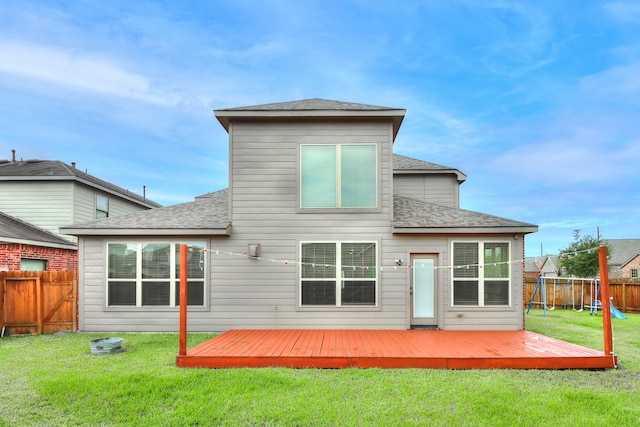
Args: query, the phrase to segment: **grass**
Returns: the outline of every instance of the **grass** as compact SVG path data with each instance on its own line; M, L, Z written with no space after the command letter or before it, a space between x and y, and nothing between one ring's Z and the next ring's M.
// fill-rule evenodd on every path
M606 371L486 370L453 371L408 369L404 370L362 369L323 370L263 369L180 369L174 366L179 341L176 334L113 334L124 339L125 353L95 357L90 352L89 341L105 335L87 334L65 334L42 336L6 337L0 340L0 426L112 426L125 425L148 426L189 426L222 425L236 426L425 425L453 426L612 425L639 425L640 414L640 315L630 315L628 320L613 319L616 352L620 358L620 369ZM601 317L567 310L553 310L544 318L541 310L533 310L526 317L527 329L597 349L603 349ZM189 336L189 347L208 339L212 335L194 334Z

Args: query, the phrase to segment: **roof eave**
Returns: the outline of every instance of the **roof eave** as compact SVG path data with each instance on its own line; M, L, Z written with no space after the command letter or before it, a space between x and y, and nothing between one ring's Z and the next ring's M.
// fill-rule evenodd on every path
M420 175L425 174L441 174L445 173L455 174L459 183L466 181L467 175L456 169L439 169L431 170L409 169L394 169L393 172L394 176L396 174L416 174Z
M393 226L393 234L453 234L457 235L466 234L526 234L534 233L538 231L538 226L515 226L493 227L419 227Z
M217 119L227 132L229 132L229 125L232 119L253 119L260 118L264 119L277 118L305 119L318 118L390 118L393 124L393 140L395 138L406 113L405 109L364 110L363 110L311 110L275 110L270 111L258 110L213 110Z
M193 235L202 236L219 235L223 236L232 234L230 233L230 224L218 227L206 228L153 228L143 229L139 228L103 229L65 228L60 230L66 234L77 236L166 236Z
M0 241L6 243L11 243L28 245L42 247L61 249L77 250L78 246L70 242L68 244L48 242L35 240L0 237Z

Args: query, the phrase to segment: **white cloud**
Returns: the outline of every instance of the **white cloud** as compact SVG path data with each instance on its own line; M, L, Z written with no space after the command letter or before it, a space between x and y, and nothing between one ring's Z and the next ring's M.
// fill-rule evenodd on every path
M526 72L545 66L555 60L554 29L547 14L535 7L509 2L498 1L480 6L494 12L486 18L488 23L486 27L494 40L479 49L484 53L482 60L485 67L497 74L508 76L512 76Z
M638 95L640 92L640 61L628 64L612 67L602 72L585 77L581 83L582 93L591 98L600 101L625 100L626 102L639 103Z
M96 54L11 40L0 40L0 72L8 73L31 79L35 79L46 82L116 97L134 99L154 104L170 106L176 105L179 101L175 95L162 93L154 87L152 82L145 76L128 71L119 66L109 59Z
M623 22L634 23L640 23L640 4L635 1L631 2L618 1L620 2L611 2L604 4L604 10L616 19Z

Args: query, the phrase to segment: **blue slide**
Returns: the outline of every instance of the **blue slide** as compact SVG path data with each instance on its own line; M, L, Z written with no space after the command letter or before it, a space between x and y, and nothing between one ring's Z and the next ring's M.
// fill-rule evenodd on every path
M611 316L614 318L623 319L627 319L627 317L621 312L618 309L614 307L612 302L610 300L610 306Z

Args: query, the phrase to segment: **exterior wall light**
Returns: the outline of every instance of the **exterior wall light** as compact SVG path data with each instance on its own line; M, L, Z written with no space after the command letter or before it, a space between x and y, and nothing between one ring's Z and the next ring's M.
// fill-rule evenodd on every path
M248 247L248 256L252 258L256 258L260 257L260 244L258 243L250 243Z

